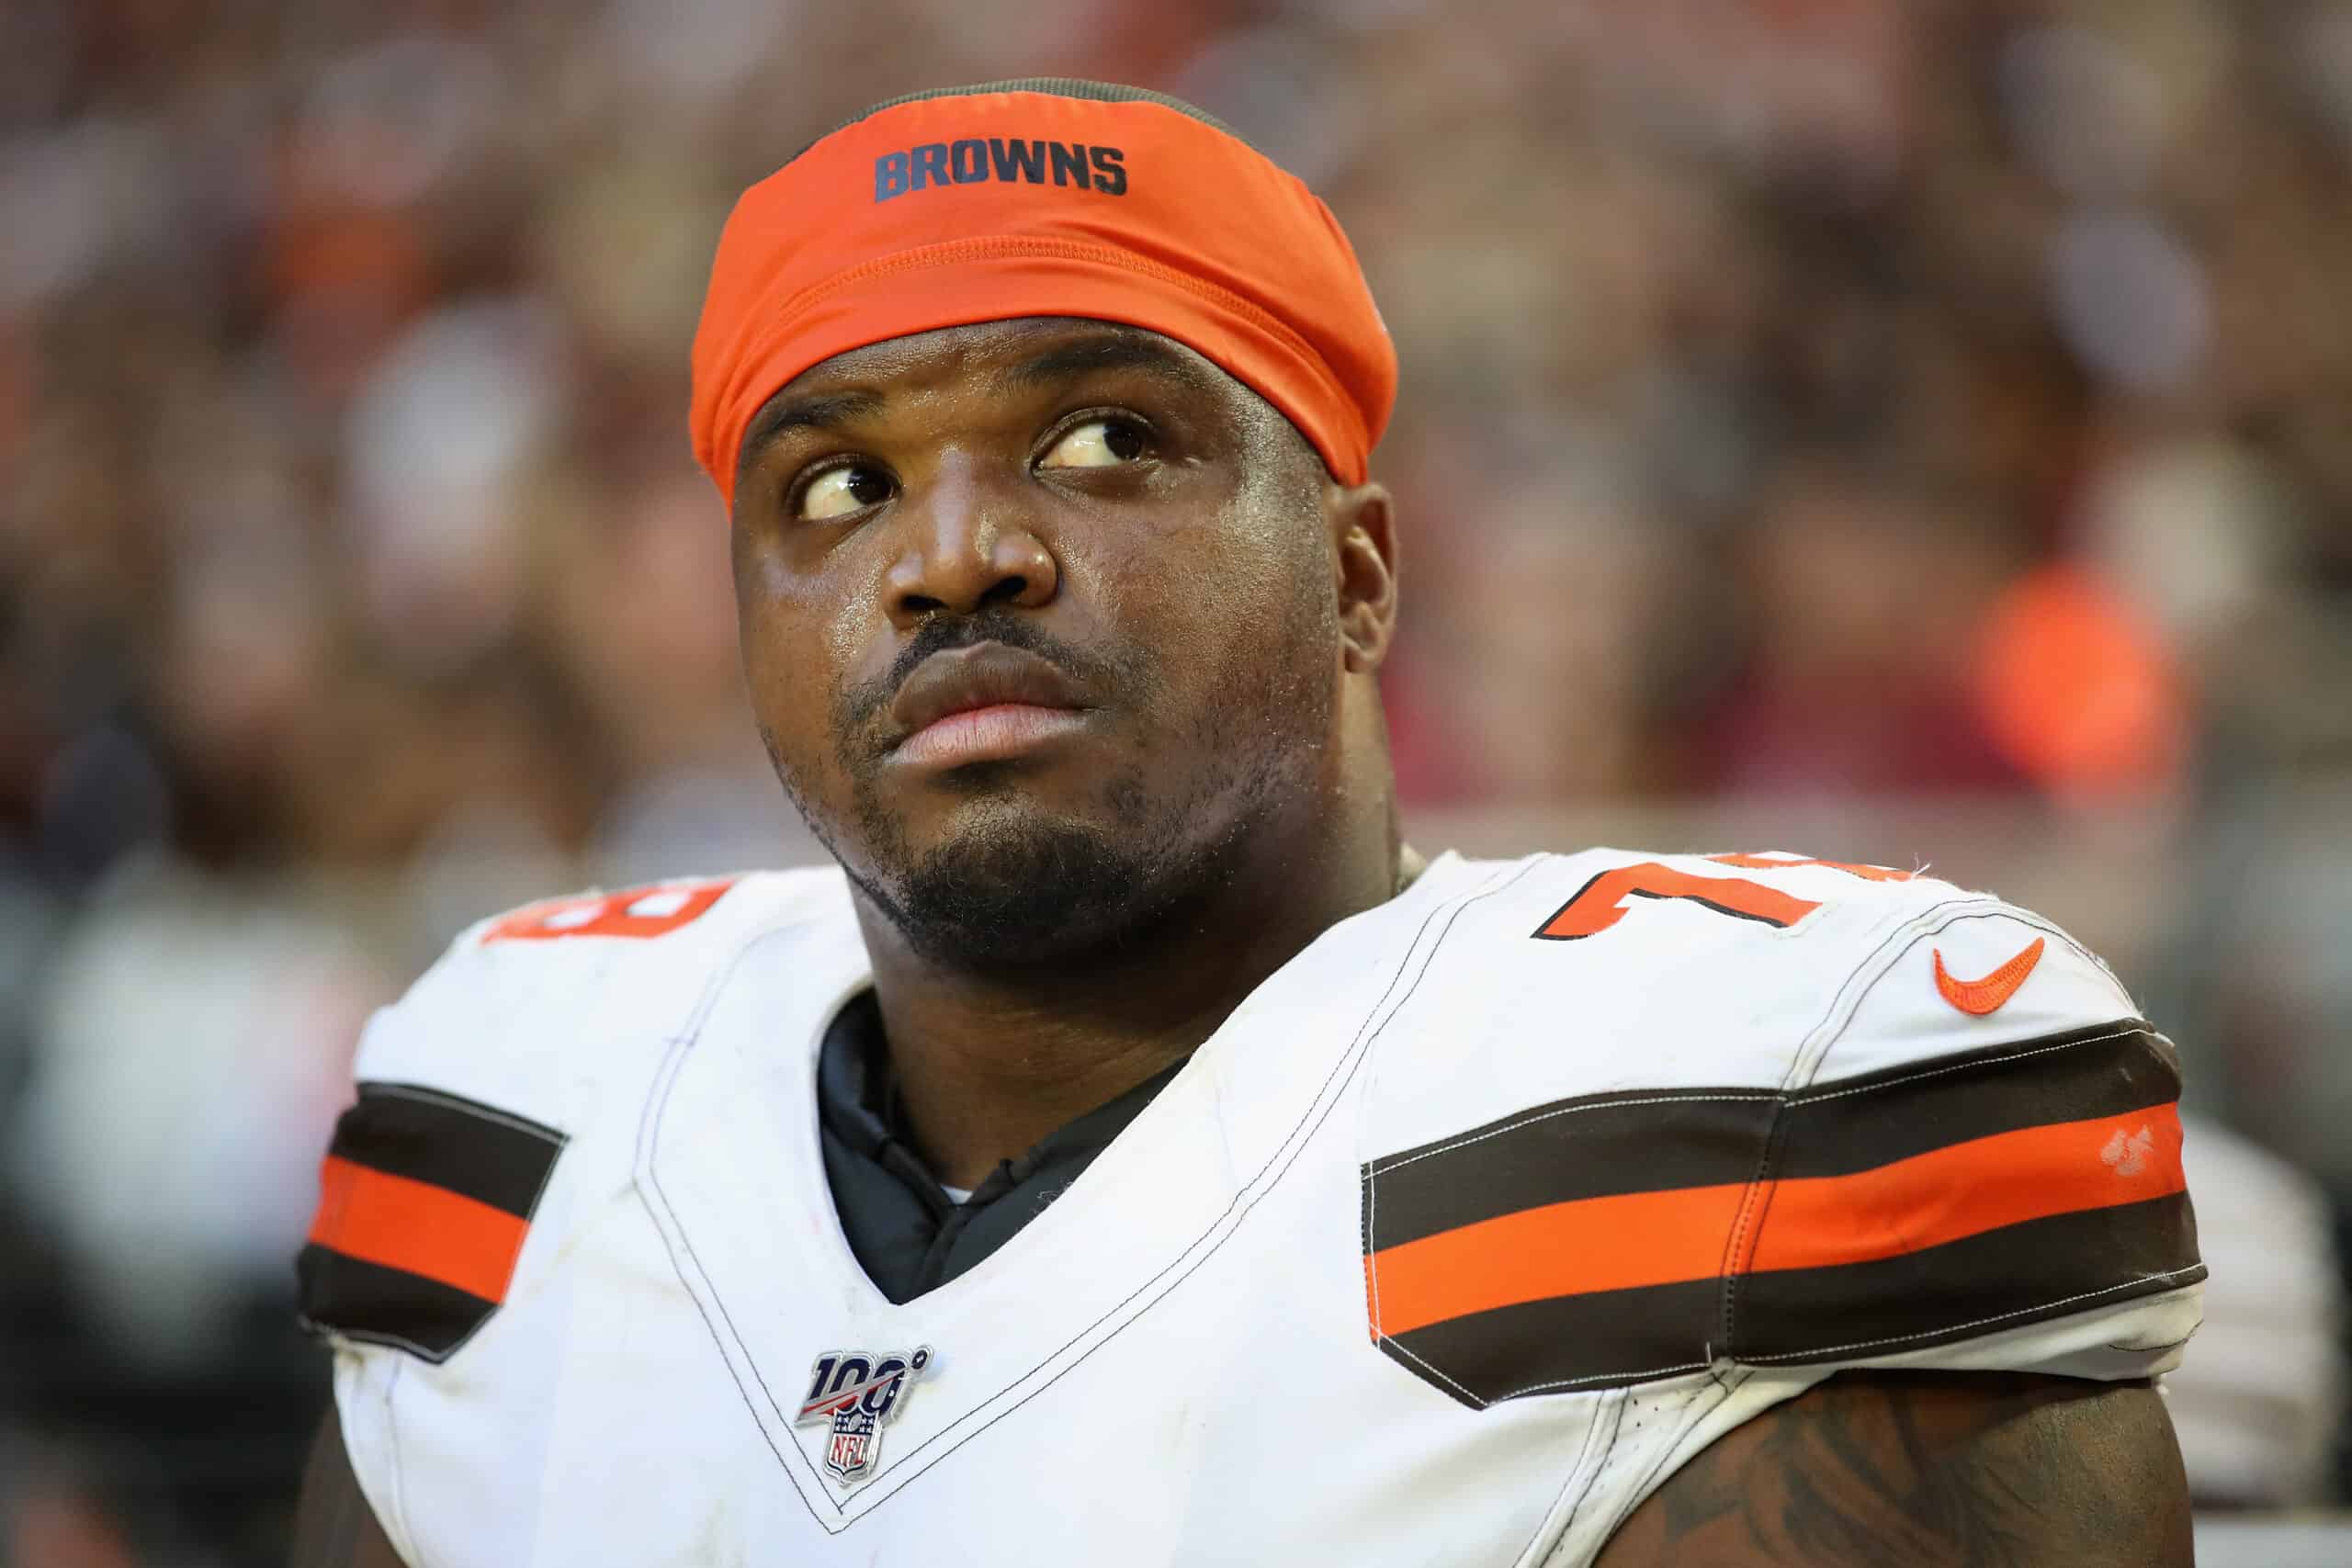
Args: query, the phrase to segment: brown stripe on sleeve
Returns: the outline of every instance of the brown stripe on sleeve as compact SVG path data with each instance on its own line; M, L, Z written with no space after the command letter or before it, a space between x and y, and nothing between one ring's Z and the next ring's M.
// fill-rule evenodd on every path
M1791 1099L1781 1127L1773 1174L1783 1177L1833 1176L1871 1168L1950 1145L2045 1124L2120 1115L2178 1100L2181 1077L2174 1047L2146 1023L2131 1019L1869 1075L1823 1082Z
M482 1325L503 1302L525 1245L531 1218L566 1140L555 1130L500 1109L420 1086L368 1082L340 1119L322 1169L320 1202L297 1266L301 1317L311 1326L365 1341L391 1345L432 1360L444 1359Z
M396 1347L435 1362L445 1359L491 1315L495 1304L438 1281L311 1245L304 1247L298 1259L297 1271L304 1322L316 1328L330 1328L350 1338Z
M1464 1403L1481 1406L1506 1398L1620 1386L1701 1370L1720 1348L1720 1282L1712 1279L1668 1285L1553 1297L1433 1324L1379 1340L1381 1349L1397 1362Z
M500 1109L420 1086L372 1081L358 1085L358 1101L339 1119L330 1154L371 1169L440 1187L517 1216L528 1215L565 1136L556 1130Z
M1779 1100L1770 1089L1702 1088L1677 1091L1636 1090L1573 1099L1540 1106L1455 1136L1374 1161L1365 1167L1366 1229L1375 1250L1541 1205L1674 1189L1748 1183L1758 1176Z
M2188 1196L2177 1192L2126 1205L2058 1213L1879 1260L1832 1267L1755 1272L1735 1282L1729 1353L1737 1360L1773 1363L1858 1358L1959 1340L2181 1287L2205 1279Z
M1555 1103L1364 1166L1367 1316L1384 1352L1473 1405L1527 1393L1629 1383L1695 1370L1711 1357L1764 1362L1848 1359L1968 1337L2189 1284L2203 1277L2180 1161L2177 1068L2167 1042L2132 1020L1774 1096L1734 1089L1620 1094Z

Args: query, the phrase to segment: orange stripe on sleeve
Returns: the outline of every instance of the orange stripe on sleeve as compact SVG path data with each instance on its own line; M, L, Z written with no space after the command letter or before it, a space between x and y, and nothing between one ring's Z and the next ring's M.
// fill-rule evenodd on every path
M1376 1330L1391 1337L1465 1314L1562 1295L1652 1285L1713 1276L1723 1266L1727 1240L1747 1184L1735 1183L1569 1201L1524 1210L1382 1249L1371 1258Z
M2180 1156L2182 1135L2176 1105L2165 1104L2126 1115L2033 1127L1963 1142L1851 1175L1781 1181L1769 1195L1747 1270L1757 1272L1840 1265L1894 1257L2035 1219L2169 1196L2186 1189Z
M425 1277L495 1303L503 1301L528 1227L526 1220L448 1190L328 1156L322 1166L321 1202L308 1238L311 1243L357 1259Z
M2184 1190L2177 1107L2166 1104L2116 1117L2047 1125L1975 1139L1849 1175L1780 1180L1766 1194L1752 1255L1738 1270L1759 1272L1845 1265L1896 1257L2028 1221L2163 1197ZM1393 1337L1458 1316L1535 1301L1719 1277L1747 1183L1735 1183L1567 1201L1527 1209L1381 1249L1366 1260L1377 1332Z

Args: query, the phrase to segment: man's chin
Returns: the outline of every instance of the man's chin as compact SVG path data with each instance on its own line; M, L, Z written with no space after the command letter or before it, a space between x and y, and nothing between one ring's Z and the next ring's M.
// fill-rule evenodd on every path
M1171 863L1148 839L1064 820L998 821L922 852L909 865L855 876L859 886L919 954L935 963L964 969L1018 969L1098 961L1130 942L1171 905Z

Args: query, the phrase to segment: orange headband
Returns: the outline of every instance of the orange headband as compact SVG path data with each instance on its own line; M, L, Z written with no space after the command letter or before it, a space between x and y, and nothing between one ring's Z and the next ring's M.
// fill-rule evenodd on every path
M1227 130L1169 99L1085 82L999 83L884 105L820 140L741 197L718 244L694 349L691 423L696 457L730 506L742 433L762 404L803 370L847 350L927 330L1018 317L1072 316L1133 324L1187 344L1268 400L1311 442L1337 479L1359 484L1395 401L1396 355L1348 242L1325 205L1300 182Z

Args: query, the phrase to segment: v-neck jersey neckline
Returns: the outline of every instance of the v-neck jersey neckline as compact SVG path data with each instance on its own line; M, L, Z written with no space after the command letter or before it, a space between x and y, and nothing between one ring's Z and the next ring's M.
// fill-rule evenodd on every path
M1002 1161L974 1189L960 1194L937 1179L908 1136L875 994L870 988L848 997L820 1031L815 1083L827 1188L846 1242L871 1282L896 1304L902 1304L951 1280L989 1257L1070 1185L1182 1069L1180 1061L1057 1127L1015 1158Z
M996 1417L1144 1314L1218 1249L1293 1168L1344 1096L1367 1043L1413 988L1419 960L1445 939L1447 911L1476 894L1498 867L1446 853L1397 897L1333 925L1254 989L1055 1200L974 1267L903 1303L892 1303L861 1267L840 1221L824 1169L815 1079L823 1032L843 1005L871 985L870 964L842 889L838 911L808 911L747 940L663 1055L639 1138L637 1181L700 1314L801 1496L820 1517L842 1521L882 1504L968 1432ZM820 1475L792 1416L814 1358L841 1348L934 1351L922 1396L897 1414L888 1472L844 1495Z

